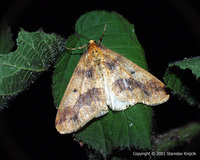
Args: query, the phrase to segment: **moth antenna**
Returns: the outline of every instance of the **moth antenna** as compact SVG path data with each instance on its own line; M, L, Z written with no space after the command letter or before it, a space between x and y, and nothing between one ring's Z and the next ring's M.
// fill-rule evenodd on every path
M102 34L99 40L98 44L100 44L104 35L104 34L106 30L107 24L105 24L103 33Z
M83 46L75 48L71 48L65 47L66 49L71 50L82 49L86 47L87 45L86 44Z
M86 47L88 45L86 44L80 47L75 48L71 48L65 47L66 49L71 50L82 49ZM90 40L92 40L84 36L77 33L75 33L75 34L78 38L80 42L80 37Z

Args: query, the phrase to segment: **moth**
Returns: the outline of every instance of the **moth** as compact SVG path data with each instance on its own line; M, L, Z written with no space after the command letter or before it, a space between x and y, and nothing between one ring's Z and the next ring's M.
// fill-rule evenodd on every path
M119 111L127 109L130 106L140 103L146 104L152 106L166 102L169 98L169 94L165 90L165 85L159 80L147 71L143 69L131 61L119 54L103 46L101 43L104 31L98 43L93 40L89 41L86 52L82 56L79 61L69 82L60 104L55 121L58 132L62 134L71 133L76 131L83 127L87 123L94 118L104 115L108 112L108 107L114 111ZM86 47L84 46L79 48Z

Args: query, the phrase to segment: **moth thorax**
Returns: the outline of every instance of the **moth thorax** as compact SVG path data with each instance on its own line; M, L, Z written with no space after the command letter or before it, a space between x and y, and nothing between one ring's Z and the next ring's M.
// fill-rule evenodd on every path
M94 40L90 40L89 43L88 47L89 47L88 51L90 55L93 60L97 65L100 64L101 58L101 50L99 46Z
M95 46L91 46L90 51L91 52L89 52L92 57L93 60L98 59L99 59L100 54L97 47Z
M96 52L95 51L92 55L92 59L95 61L98 61L99 59L99 54Z

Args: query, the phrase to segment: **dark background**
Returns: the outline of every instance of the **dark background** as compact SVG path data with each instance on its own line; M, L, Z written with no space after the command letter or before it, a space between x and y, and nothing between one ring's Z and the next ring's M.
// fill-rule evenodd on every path
M145 51L150 72L161 80L167 67L168 63L199 55L200 51L200 0L157 0L151 1L147 0L117 1L75 1L47 0L7 0L0 8L1 17L7 20L12 30L14 41L17 37L17 34L21 27L27 31L36 31L41 28L48 33L56 33L66 38L74 32L75 23L80 16L89 11L100 10L115 11L122 15L135 25L136 34ZM56 110L51 91L53 67L51 70L43 74L25 91L14 98L3 110L0 114L0 160L15 159L38 159L86 159L86 154L79 144L73 140L72 135L61 135L56 131L54 121L55 123ZM155 134L163 133L171 129L182 126L187 123L198 120L199 111L197 106L189 106L186 102L181 100L176 96L171 95L170 101L154 108L154 126ZM192 143L180 147L194 147L194 151L198 151L199 146Z

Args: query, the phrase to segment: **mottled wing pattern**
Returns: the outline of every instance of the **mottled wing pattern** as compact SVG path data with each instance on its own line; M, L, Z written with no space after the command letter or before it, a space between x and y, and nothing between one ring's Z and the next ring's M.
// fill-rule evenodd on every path
M88 49L82 56L72 76L62 99L57 113L56 120L56 127L58 131L62 134L67 133L71 133L76 131L82 127L93 118L100 116L108 112L107 104L113 110L122 110L126 109L129 105L133 105L137 103L141 103L149 105L155 105L163 103L169 99L169 95L165 91L165 87L163 83L155 77L145 70L141 68L137 65L131 61L109 49L98 44L93 40L89 41Z
M106 104L106 96L102 77L101 72L98 71L98 67L89 57L89 53L85 52L82 56L71 78L66 90L62 99L57 113L56 120L56 127L58 131L62 134L69 133L76 131L83 126L89 121L98 115L102 115L108 112L108 108Z
M131 61L109 49L105 47L101 46L103 57L102 68L103 68L105 88L107 99L107 103L112 110L122 110L126 109L129 105L133 105L137 103L141 103L149 105L155 105L163 103L168 100L169 96L165 91L165 85L159 80L151 74L137 65Z

